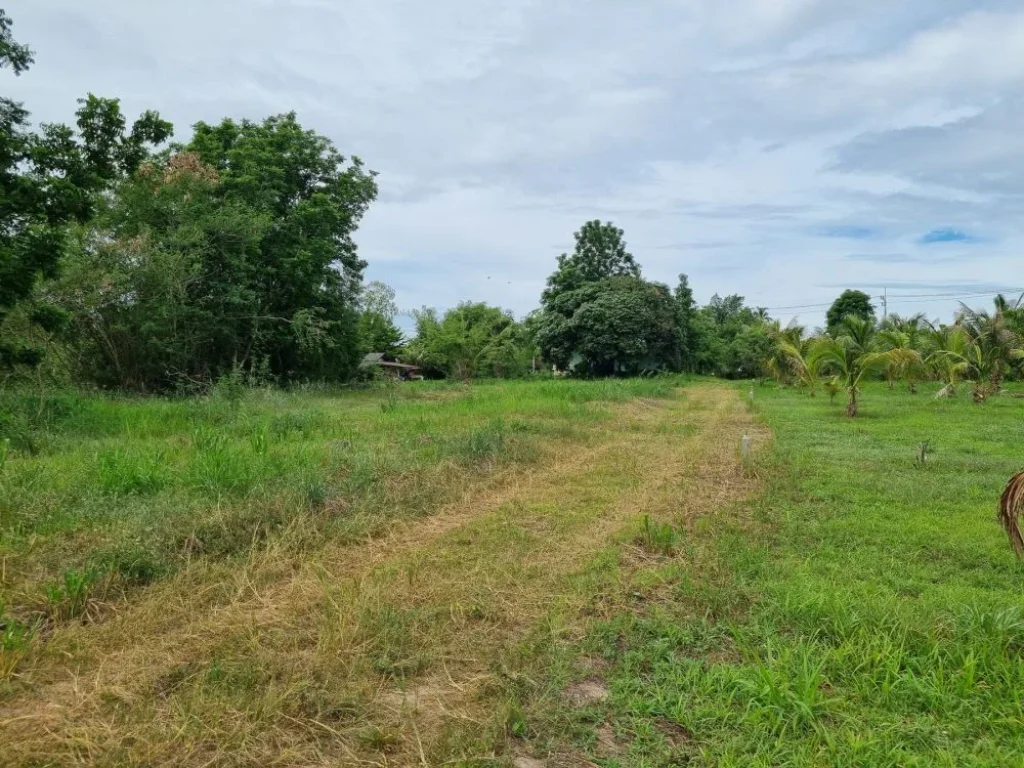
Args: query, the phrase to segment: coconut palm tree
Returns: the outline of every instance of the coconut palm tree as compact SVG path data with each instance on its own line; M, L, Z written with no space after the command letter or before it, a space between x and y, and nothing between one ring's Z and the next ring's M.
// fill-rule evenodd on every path
M888 352L890 359L884 371L891 390L896 379L906 378L909 391L916 394L916 382L925 364L921 352L924 341L927 325L924 313L904 318L894 313L888 317L876 336L876 345L880 351Z
M1008 321L1007 312L1007 303L1004 297L1000 296L996 298L994 311L974 310L963 304L956 323L966 331L977 350L972 361L976 373L984 369L987 376L987 393L998 392L1003 378L1019 360L1024 359L1024 352L1021 338Z
M788 360L790 368L794 372L799 386L806 387L810 396L815 396L816 386L820 378L820 373L822 362L820 356L814 353L814 346L810 342L799 344L784 339L778 345L781 352Z
M779 320L772 320L766 324L766 330L772 342L772 352L765 362L765 366L778 385L787 385L795 382L800 383L806 383L801 376L801 365L794 360L792 353L794 349L799 351L801 357L807 353L809 342L804 336L805 328L793 321L783 329Z
M926 345L928 352L925 363L944 385L936 395L937 398L956 396L957 382L967 375L971 368L969 357L971 344L970 338L961 326L936 326L928 335Z
M813 354L818 360L819 366L832 372L836 383L848 393L849 399L846 412L849 417L855 417L858 412L858 397L864 377L873 372L883 370L891 362L891 353L874 351L874 323L858 316L849 316L840 323L835 336L825 335L816 343Z

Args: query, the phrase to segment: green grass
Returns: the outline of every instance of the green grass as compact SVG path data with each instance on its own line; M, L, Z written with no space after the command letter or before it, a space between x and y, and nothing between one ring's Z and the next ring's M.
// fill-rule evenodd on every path
M39 697L65 663L88 684L87 664L107 659L103 621L120 600L148 606L168 590L212 587L236 571L246 574L245 590L288 585L296 572L309 605L287 601L288 591L260 602L269 625L229 624L220 638L217 610L204 617L214 633L173 664L158 659L130 692L136 710L111 711L66 736L67 755L99 733L166 752L187 724L224 754L277 755L272 744L307 715L315 726L304 745L335 744L340 727L349 747L401 761L425 739L431 764L494 765L516 753L549 756L552 763L621 766L1018 766L1024 746L1024 574L995 518L996 500L1007 478L1024 465L1024 398L939 400L873 384L865 389L860 417L847 419L842 403L764 385L747 407L745 383L732 402L723 383L693 386L690 399L612 409L632 399L668 396L678 381L660 379L625 381L533 381L461 385L425 383L374 390L231 391L203 399L137 399L67 393L44 399L8 392L0 407L0 703ZM472 674L471 716L411 734L406 714L360 699L360 680L375 692L455 673L465 654L487 660L488 675ZM467 516L446 535L382 560L359 579L331 577L345 559L396 521L426 518L455 498ZM754 497L702 517L672 516L681 495L735 477L761 486ZM601 445L584 466L567 461L556 483L519 507L521 475L505 471L571 452L590 440ZM737 459L748 406L773 431L773 441L732 474L711 471ZM701 454L723 431L697 428L709 413L739 414L727 451ZM651 496L660 476L690 455L696 474ZM488 484L500 481L512 500L485 515ZM285 565L262 576L254 551L268 551ZM584 683L606 694L573 703L565 694ZM165 734L155 712L180 714ZM121 687L90 691L102 703ZM735 495L705 497L704 511ZM209 761L198 746L184 764ZM917 461L921 442L931 445L926 463ZM481 641L463 650L462 636ZM599 526L619 516L623 527Z
M864 391L861 417L846 419L841 404L767 386L756 388L754 408L775 433L775 447L759 459L765 489L754 505L727 511L704 525L671 563L608 578L625 580L623 606L610 617L591 623L583 643L547 638L526 667L543 682L510 687L513 697L528 703L528 738L549 751L582 751L601 766L1019 766L1024 749L1024 576L994 515L999 493L1010 475L1024 467L1024 400L1003 396L978 407L965 395L953 401L935 401L930 387L917 396L873 384ZM591 658L598 658L610 698L579 710L567 709L557 693L572 681L593 675ZM606 721L622 739L617 755L595 741L595 728ZM917 446L927 440L932 448L924 466L917 462ZM645 543L662 537L648 527L640 536Z
M0 599L11 619L29 623L40 617L65 620L82 616L92 599L117 599L130 589L173 574L194 559L243 556L272 537L291 531L298 547L315 546L326 537L362 537L391 520L426 515L472 477L503 465L533 462L541 442L566 438L608 416L607 404L639 396L660 397L672 390L670 380L576 382L566 381L486 383L470 386L429 382L362 390L310 387L288 392L272 390L218 391L206 398L143 398L64 393L42 397L26 392L0 393Z

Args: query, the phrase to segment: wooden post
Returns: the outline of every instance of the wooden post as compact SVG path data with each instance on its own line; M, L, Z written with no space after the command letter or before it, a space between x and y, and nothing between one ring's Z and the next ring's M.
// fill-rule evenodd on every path
M921 465L925 465L929 446L929 444L926 440L925 442L919 443L918 449L918 461Z

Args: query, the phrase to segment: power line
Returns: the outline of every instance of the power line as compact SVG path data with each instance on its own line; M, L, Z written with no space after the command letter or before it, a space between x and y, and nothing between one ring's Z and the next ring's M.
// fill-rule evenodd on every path
M889 303L920 303L950 301L979 298L994 296L1001 294L1024 292L1024 289L1014 289L966 294L948 293L886 295L872 296L871 298L885 301ZM829 307L835 302L768 307L764 308L769 311L776 311L802 309L811 309Z

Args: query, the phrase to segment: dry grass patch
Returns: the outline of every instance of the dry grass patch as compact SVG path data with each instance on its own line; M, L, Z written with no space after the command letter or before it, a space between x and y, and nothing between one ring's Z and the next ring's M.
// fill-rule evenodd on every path
M330 539L312 548L295 545L304 532L279 536L241 562L197 562L175 578L150 590L103 627L66 627L25 666L22 693L1 705L0 730L12 766L40 760L61 764L86 758L90 764L243 765L436 765L474 745L480 759L498 759L516 730L517 714L504 703L501 658L533 632L561 633L584 613L607 578L642 517L684 532L691 521L749 490L756 481L739 470L736 445L752 421L731 389L704 385L671 400L630 401L616 407L614 419L589 427L584 442L550 441L533 468L499 466L484 474L447 466L428 482L444 483L456 499L427 516L414 514L359 537ZM390 504L417 503L417 477L390 478L382 492ZM695 430L658 430L659 424L694 423Z

